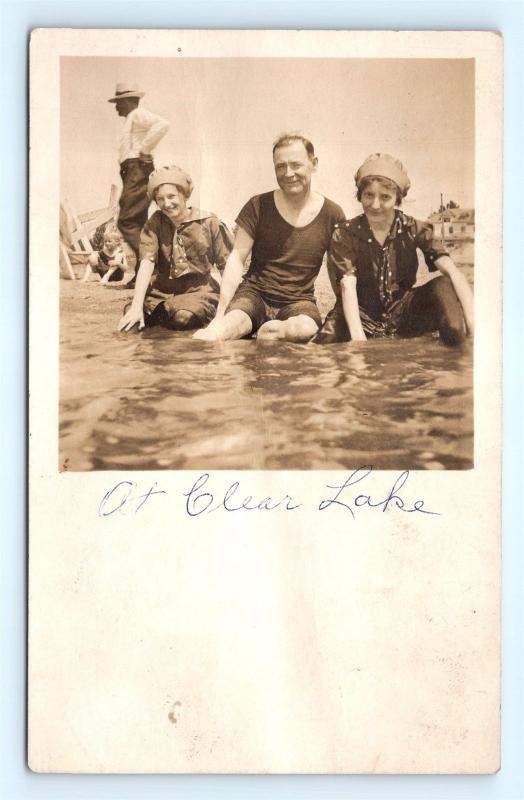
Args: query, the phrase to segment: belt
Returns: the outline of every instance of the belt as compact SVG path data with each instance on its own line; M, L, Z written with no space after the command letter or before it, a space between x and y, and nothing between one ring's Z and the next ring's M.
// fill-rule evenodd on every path
M120 162L120 167L121 169L125 167L127 165L131 163L140 162L144 162L148 163L153 164L153 156L145 158L139 158L137 157L125 159L124 161Z

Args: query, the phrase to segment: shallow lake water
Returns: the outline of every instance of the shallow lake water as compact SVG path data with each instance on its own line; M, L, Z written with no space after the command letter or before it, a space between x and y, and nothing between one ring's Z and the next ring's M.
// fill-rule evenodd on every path
M473 445L472 342L458 349L446 348L433 336L410 340L393 339L324 346L248 341L215 344L193 341L190 336L155 328L142 333L118 334L115 294L121 303L127 295L91 285L83 289L66 287L72 303L61 320L61 357L60 468L68 470L249 469L347 469L369 464L378 469L466 469L472 466ZM93 298L112 295L111 306L93 313L81 312L81 292Z

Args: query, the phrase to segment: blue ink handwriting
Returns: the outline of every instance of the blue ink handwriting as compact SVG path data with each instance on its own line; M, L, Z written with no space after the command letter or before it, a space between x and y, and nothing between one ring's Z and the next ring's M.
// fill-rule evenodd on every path
M254 499L252 495L248 495L241 499L238 495L240 484L237 480L230 484L219 501L215 505L215 495L209 491L202 491L210 477L208 473L203 473L195 482L189 491L183 494L186 499L186 511L189 516L194 517L206 512L210 513L222 509L228 512L247 511L272 511L278 508L287 511L293 511L300 507L301 503L295 503L291 496L287 494L278 501L269 496L267 496L259 500Z
M152 496L166 493L163 489L157 489L156 481L145 494L137 494L137 483L126 480L119 482L108 492L104 496L99 505L98 511L98 515L102 517L106 517L117 512L121 514L130 513L132 510L136 514Z
M330 491L319 503L312 501L319 511L336 508L342 509L356 519L358 511L364 508L377 510L383 513L392 509L406 513L420 513L425 515L440 516L439 512L428 510L423 499L407 501L405 497L405 489L410 473L406 470L398 474L386 491L375 492L366 486L366 491L361 491L364 483L368 484L373 467L363 466L354 470L344 479L324 486ZM251 494L245 494L238 480L233 481L224 489L217 490L212 487L210 474L206 472L199 476L188 491L181 493L185 499L184 509L188 516L196 517L218 511L227 512L252 511L265 512L278 510L287 512L299 509L304 505L294 500L292 496L286 493L281 495L257 497ZM135 481L123 480L115 484L104 496L98 505L98 516L107 517L117 513L122 515L138 513L153 496L168 494L155 482L143 493Z
M439 515L441 514L424 508L424 500L420 499L414 501L411 506L400 496L399 492L405 485L409 477L409 471L404 471L398 475L384 499L378 500L373 500L370 494L359 494L354 497L348 497L346 490L350 487L366 479L372 472L372 466L363 466L353 471L344 482L336 486L326 485L326 488L336 490L336 494L331 498L322 500L318 507L321 512L333 506L339 506L349 511L354 519L356 518L355 510L364 507L380 509L384 513L391 507L407 513L418 512L429 515ZM344 500L340 499L344 493Z

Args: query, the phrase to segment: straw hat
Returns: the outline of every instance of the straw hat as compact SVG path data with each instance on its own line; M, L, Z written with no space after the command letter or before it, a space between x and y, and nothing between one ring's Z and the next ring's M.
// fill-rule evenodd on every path
M138 98L142 98L146 93L139 91L137 84L132 84L124 82L116 83L115 96L109 98L108 102L116 103L118 100L131 97Z

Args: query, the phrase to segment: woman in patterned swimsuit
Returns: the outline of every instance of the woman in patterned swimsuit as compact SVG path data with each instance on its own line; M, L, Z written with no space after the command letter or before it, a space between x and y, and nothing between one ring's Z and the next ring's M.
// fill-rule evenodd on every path
M362 204L364 214L336 225L328 254L328 271L337 302L313 341L320 344L394 335L411 337L438 330L443 342L449 345L460 344L467 333L473 333L473 296L465 276L460 272L442 244L435 239L432 225L407 216L398 207L411 186L408 175L402 163L388 154L375 154L368 157L356 173L357 197ZM422 251L429 271L442 273L423 285L415 287L418 267L417 249Z

